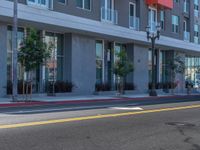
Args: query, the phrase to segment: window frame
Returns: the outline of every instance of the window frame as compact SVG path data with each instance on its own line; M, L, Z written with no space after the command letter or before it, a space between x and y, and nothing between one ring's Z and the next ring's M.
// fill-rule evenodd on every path
M179 16L175 15L172 15L172 33L177 33L175 34L179 33L179 24L180 20L179 22ZM176 17L177 19L174 23L173 20L174 20L173 17ZM177 21L177 25L176 23Z
M82 2L82 7L78 6L77 7L77 3L76 3L76 7L83 10L91 11L92 9L91 10L92 4L92 0L89 0L90 4L89 8L90 7L89 9L85 8L85 0L81 0Z

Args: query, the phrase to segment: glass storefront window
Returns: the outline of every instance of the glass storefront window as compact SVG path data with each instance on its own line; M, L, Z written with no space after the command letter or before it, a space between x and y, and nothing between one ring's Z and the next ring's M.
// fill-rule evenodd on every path
M103 42L101 41L96 41L96 83L98 84L103 82L103 78L104 62L104 57Z
M12 57L13 53L12 48L12 27L10 26L8 26L7 33L7 79L8 81L12 81ZM24 36L24 29L22 28L18 28L18 49L19 49L22 42L23 42ZM18 79L21 80L23 79L22 68L19 63L18 66Z
M47 60L47 64L45 70L45 77L43 77L43 80L48 81L62 81L63 79L63 45L63 35L61 34L46 32L45 38L45 42L46 42L48 47L51 47L50 58Z
M200 88L200 57L187 56L185 60L185 67L186 65L185 72L185 78L186 82L189 82L193 84L194 88Z
M148 68L149 78L149 82L152 82L152 52L150 49L148 52Z

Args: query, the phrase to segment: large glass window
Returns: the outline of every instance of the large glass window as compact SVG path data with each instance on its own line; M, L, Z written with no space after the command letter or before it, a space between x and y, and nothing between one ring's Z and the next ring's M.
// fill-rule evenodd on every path
M149 82L152 82L152 52L150 49L148 52L148 70L149 78Z
M47 32L45 38L45 42L47 43L48 47L51 47L50 57L47 61L47 64L45 70L45 77L42 78L46 80L47 81L62 81L63 79L63 46L63 35L61 34Z
M7 80L12 81L12 62L13 58L12 60L13 55L12 46L12 28L13 27L9 26L7 32ZM22 42L24 38L24 29L22 28L18 28L18 40L17 45L18 43L18 49L19 49ZM19 80L23 79L22 68L19 63L18 68L18 78Z
M185 60L185 79L186 81L191 83L193 84L195 88L200 88L200 57L187 56Z
M104 71L104 55L103 42L101 41L96 41L96 83L102 83L103 81L104 72L103 74Z
M174 15L172 15L172 32L177 33L178 33L179 29L179 17Z

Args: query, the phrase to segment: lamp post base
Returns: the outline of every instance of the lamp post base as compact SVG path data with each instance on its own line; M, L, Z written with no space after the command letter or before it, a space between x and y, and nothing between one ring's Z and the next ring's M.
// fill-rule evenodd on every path
M150 96L157 96L157 94L156 90L150 90L149 95Z

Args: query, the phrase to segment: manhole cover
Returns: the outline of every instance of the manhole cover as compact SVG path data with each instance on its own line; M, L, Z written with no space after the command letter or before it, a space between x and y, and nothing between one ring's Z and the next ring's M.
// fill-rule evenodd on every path
M167 125L176 126L182 126L185 127L183 126L190 127L194 127L195 125L195 124L184 122L170 122L166 123Z

